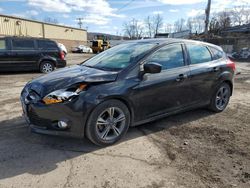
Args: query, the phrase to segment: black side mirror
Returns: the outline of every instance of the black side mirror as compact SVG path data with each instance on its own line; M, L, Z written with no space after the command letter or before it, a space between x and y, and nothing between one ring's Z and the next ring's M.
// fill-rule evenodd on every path
M150 74L160 73L162 69L162 66L160 64L156 63L147 63L149 64L144 64L144 73L152 73Z

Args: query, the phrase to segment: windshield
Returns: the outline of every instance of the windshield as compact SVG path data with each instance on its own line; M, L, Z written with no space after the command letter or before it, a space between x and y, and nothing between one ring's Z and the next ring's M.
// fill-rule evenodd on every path
M84 66L91 67L104 70L113 71L118 71L123 69L129 66L137 57L141 57L143 54L157 45L156 43L146 43L140 42L142 43L131 43L121 44L114 47L99 54L88 60L82 64Z

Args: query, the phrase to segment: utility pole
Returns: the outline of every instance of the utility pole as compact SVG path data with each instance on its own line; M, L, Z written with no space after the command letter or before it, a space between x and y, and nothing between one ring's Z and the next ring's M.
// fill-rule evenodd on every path
M208 33L209 20L210 12L211 4L211 0L208 0L207 6L205 12L206 16L205 23L205 29L204 32L206 36Z
M83 18L77 18L78 22L77 24L79 25L79 28L82 28L83 21L82 23Z

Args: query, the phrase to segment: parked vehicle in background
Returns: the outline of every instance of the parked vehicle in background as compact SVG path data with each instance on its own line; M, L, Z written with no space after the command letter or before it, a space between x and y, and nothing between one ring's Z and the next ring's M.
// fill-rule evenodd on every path
M39 70L40 72L47 73L52 72L55 68L66 67L66 62L64 52L59 48L56 42L48 39L35 38L17 37L4 37L0 39L0 72L7 71L33 70Z
M246 47L244 48L242 48L239 53L235 52L232 53L232 57L236 59L244 59L242 60L246 59L250 59L250 49Z
M92 42L92 46L91 47L93 51L93 53L99 53L110 48L111 46L110 47L110 42L105 38L101 38L99 37L98 39L90 41Z
M93 57L81 64L39 77L28 83L24 88L21 94L21 98L24 114L33 131L39 133L79 137L87 136L94 144L105 146L115 143L125 135L129 127L145 123L173 114L191 109L202 107L207 107L215 112L221 112L226 108L233 91L233 82L235 67L235 63L229 59L220 47L211 44L189 40L173 39L152 39L127 42L116 46Z
M61 43L58 43L59 48L63 51L65 55L67 54L67 50L65 46Z
M89 47L84 45L80 45L76 47L72 47L71 51L73 52L71 53L93 53L92 49Z

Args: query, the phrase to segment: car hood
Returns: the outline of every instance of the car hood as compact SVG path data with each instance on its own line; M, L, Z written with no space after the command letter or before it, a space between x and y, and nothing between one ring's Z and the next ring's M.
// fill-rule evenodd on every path
M75 65L75 66L68 67L54 71L54 72L44 75L34 79L29 83L25 86L29 88L29 90L33 90L41 96L44 96L53 91L60 89L66 88L74 84L83 82L85 83L89 83L108 82L115 81L117 77L118 72L105 71L97 69L87 67L79 65Z

